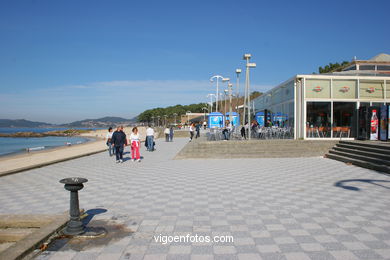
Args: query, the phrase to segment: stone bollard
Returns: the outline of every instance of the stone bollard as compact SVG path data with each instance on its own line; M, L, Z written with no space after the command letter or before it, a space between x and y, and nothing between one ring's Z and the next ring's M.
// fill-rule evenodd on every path
M66 190L70 191L70 220L67 225L64 231L64 234L74 236L79 235L85 233L86 229L82 222L80 218L80 211L79 206L78 191L84 187L83 184L89 180L85 179L86 178L73 177L71 178L67 178L60 180L60 183L63 183Z

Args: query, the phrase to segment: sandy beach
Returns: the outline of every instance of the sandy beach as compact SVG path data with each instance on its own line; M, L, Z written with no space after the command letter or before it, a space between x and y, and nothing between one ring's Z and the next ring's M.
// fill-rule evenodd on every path
M96 140L77 145L60 147L52 149L21 154L0 158L0 176L2 176L18 172L29 169L40 167L59 162L93 154L107 150L105 139L108 130L103 129L81 134L80 136L93 138ZM146 127L138 127L142 142L145 140ZM129 138L132 127L126 127L124 131Z

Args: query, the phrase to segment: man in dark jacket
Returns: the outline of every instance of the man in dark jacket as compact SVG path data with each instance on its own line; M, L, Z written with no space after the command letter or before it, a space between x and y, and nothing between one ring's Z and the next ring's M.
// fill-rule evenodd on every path
M127 142L126 134L123 131L123 126L119 126L115 132L113 134L111 140L112 145L115 149L116 153L116 162L118 163L122 163L123 161L123 154L124 148Z

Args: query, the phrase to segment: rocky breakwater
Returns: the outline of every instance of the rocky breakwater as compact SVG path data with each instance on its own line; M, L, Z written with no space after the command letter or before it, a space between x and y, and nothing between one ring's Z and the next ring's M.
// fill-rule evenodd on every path
M83 134L88 133L92 130L82 130L72 129L69 129L65 130L61 130L44 132L40 133L41 132L27 132L7 133L0 133L0 137L19 137L23 138L30 137L39 137L58 136L64 137L67 136L77 136Z

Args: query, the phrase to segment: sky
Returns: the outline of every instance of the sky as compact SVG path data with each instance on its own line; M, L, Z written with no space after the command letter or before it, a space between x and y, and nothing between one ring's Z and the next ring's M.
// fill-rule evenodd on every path
M231 78L234 91L236 87L235 68L244 69L243 53L250 53L257 67L250 71L251 90L265 91L297 74L310 74L318 71L318 67L333 62L350 61L355 56L359 59L368 59L380 53L390 53L389 12L390 0L376 1L320 1L204 0L99 1L45 0L0 0L0 118L23 119L53 123L65 123L88 118L97 118L105 116L117 116L131 118L150 108L181 104L209 102L205 95L216 92L216 86L208 80L216 74ZM241 76L240 86L243 91L244 81Z

